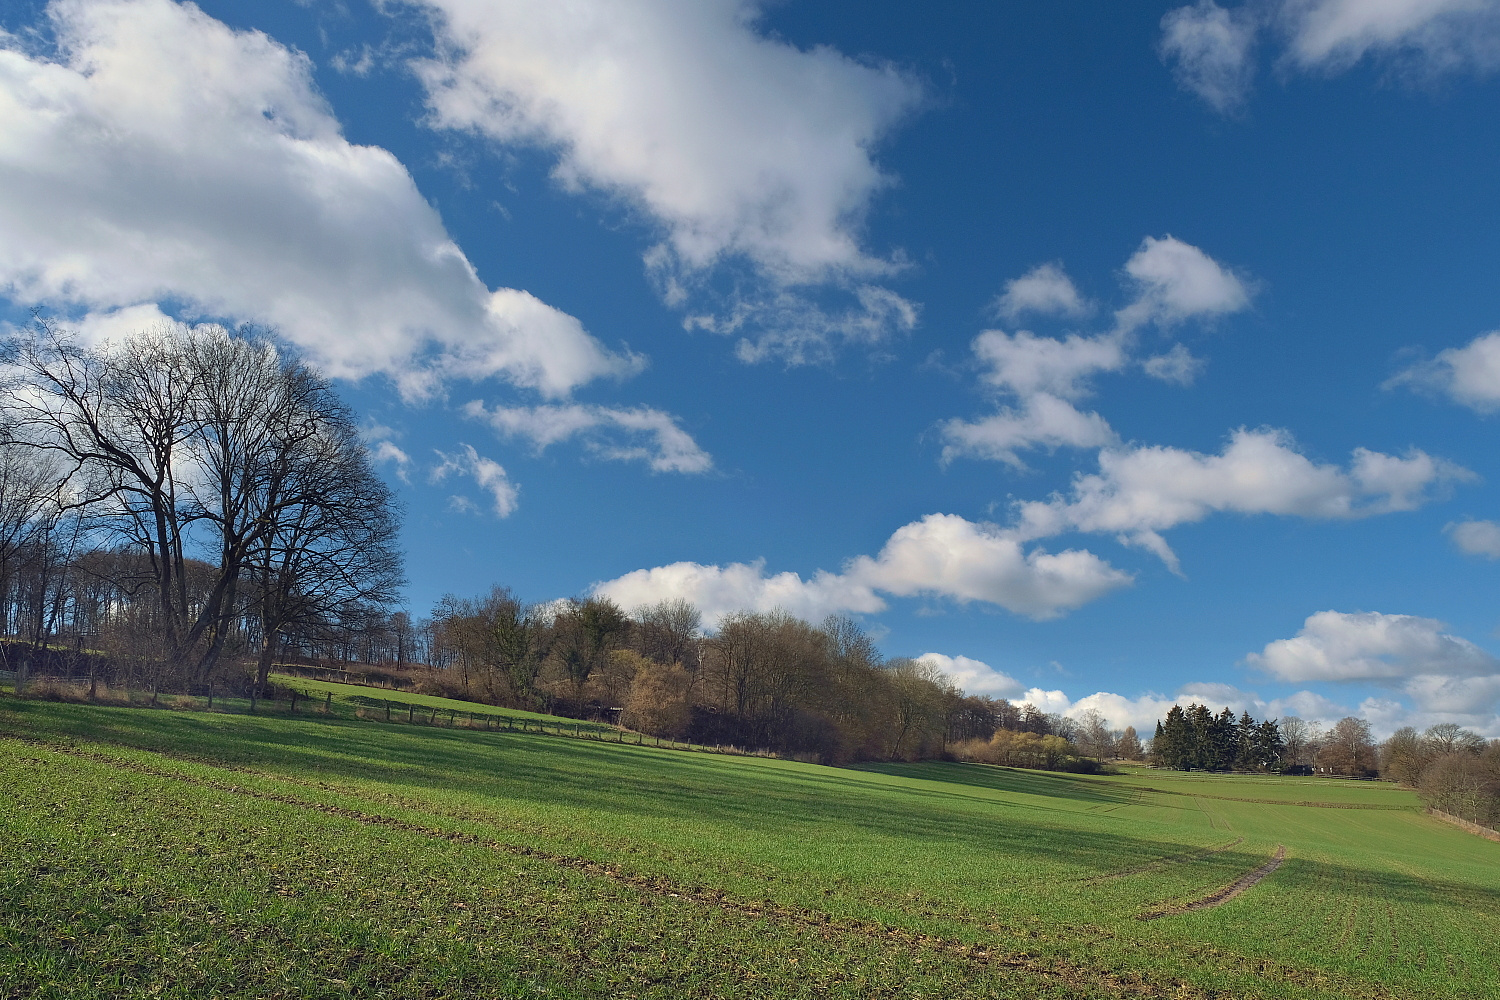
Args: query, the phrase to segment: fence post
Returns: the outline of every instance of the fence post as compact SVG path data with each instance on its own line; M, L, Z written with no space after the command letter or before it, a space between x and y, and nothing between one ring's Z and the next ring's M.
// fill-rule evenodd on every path
M456 716L456 710L450 710L450 728L453 728Z
M409 703L409 707L408 720L409 724L414 724L414 713L415 703Z
M298 692L294 689L291 691L290 708L290 713L294 715L296 710L297 696Z
M391 720L391 703L389 700L385 700L385 721L390 722Z
M431 711L429 718L429 725L434 725L437 711L437 707L435 705Z
M327 696L325 702L325 714L331 714L331 700L332 694L331 690L327 692Z

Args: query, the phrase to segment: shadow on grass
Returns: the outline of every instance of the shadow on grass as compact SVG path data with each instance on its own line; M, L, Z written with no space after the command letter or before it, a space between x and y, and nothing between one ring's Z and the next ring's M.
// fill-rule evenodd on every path
M1092 803L1117 805L1134 801L1138 793L1137 787L1111 784L1105 779L1062 773L1013 768L996 765L940 762L916 763L879 763L855 765L852 770L955 784L1007 792L1018 792L1052 798L1062 798Z
M711 825L782 841L788 851L833 834L845 845L876 837L862 849L893 858L891 842L909 844L904 859L929 854L931 863L973 871L982 882L986 856L1013 856L1100 874L1180 854L1215 838L1204 829L1201 844L1161 826L1162 836L1086 811L944 792L941 784L1088 802L1120 802L1136 789L1080 776L950 764L894 765L845 770L756 758L721 757L545 736L398 726L344 720L214 715L0 700L0 735L89 740L256 769L264 774L381 783L418 800L449 791L466 797L479 823L485 809L523 806L575 808L593 818L610 817L597 830L650 841L652 835L631 826L631 819L665 821L661 828L673 833ZM1284 877L1340 886L1343 892L1401 904L1433 904L1493 911L1500 903L1500 889L1385 872L1372 884L1370 871L1297 856ZM1265 860L1253 852L1236 851L1218 856L1249 870ZM875 774L920 779L908 785L871 780Z

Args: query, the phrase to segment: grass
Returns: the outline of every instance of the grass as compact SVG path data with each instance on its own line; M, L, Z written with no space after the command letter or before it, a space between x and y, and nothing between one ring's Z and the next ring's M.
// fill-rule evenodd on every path
M701 755L535 735L305 718L142 711L7 700L0 703L0 782L12 795L0 818L0 996L301 996L977 997L981 996L1488 997L1500 995L1500 847L1423 816L1414 796L1386 784L1132 773L1102 778L939 763L837 770L771 759ZM1141 921L1138 916L1204 897L1264 863L1278 844L1289 854L1277 872L1223 906Z

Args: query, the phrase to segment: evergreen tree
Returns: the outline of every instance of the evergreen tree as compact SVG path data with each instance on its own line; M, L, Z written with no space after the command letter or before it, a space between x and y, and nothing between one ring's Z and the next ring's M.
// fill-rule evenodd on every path
M1162 737L1163 749L1160 753L1162 765L1176 769L1185 769L1192 766L1193 738L1191 722L1186 713L1181 707L1173 705L1166 718Z
M1237 751L1233 766L1236 770L1254 771L1260 768L1261 753L1257 738L1258 734L1258 725L1247 711L1243 711L1238 722L1236 735Z
M1227 770L1233 767L1238 754L1237 738L1238 730L1235 717L1229 708L1225 707L1222 712L1212 718L1209 728L1207 763L1201 766L1211 770Z
M1267 720L1256 727L1255 738L1257 763L1260 768L1276 771L1282 770L1286 744L1276 720Z

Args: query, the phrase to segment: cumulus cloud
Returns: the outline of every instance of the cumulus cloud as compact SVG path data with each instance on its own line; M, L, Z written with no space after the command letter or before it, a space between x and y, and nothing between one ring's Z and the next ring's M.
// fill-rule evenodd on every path
M1013 321L1026 313L1080 318L1092 311L1092 306L1080 294L1072 281L1058 263L1047 263L1037 266L1023 276L1007 281L1004 292L995 301L995 310L1003 318Z
M1013 698L1022 693L1023 685L1013 678L981 661L963 656L949 656L944 654L929 652L913 658L917 661L927 663L934 667L956 686L967 694L1004 698Z
M649 407L615 408L579 404L486 408L481 401L472 401L463 408L466 416L486 422L504 437L528 439L539 453L550 445L578 437L592 454L609 460L646 462L654 472L704 473L712 469L712 459L678 424L672 415Z
M849 561L845 575L897 596L933 594L964 602L985 601L1038 620L1052 618L1129 584L1133 578L1083 549L1051 553L1035 548L1028 551L1013 533L954 515L933 514L896 530L876 557L861 556Z
M1171 64L1179 85L1195 94L1220 113L1234 112L1245 102L1255 74L1252 55L1257 25L1244 9L1227 10L1211 0L1201 0L1197 4L1169 11L1162 19L1161 57Z
M505 469L498 463L481 455L470 445L461 443L459 452L451 454L436 450L440 462L429 473L429 482L439 485L454 476L471 478L477 486L491 494L495 514L502 518L507 517L517 509L519 488L509 480ZM475 506L467 497L457 496L450 499L450 506L461 512L472 512Z
M818 621L830 614L849 612L859 614L883 611L887 604L870 587L841 575L820 571L807 580L792 571L766 575L763 559L750 563L732 563L723 566L684 562L635 571L595 585L593 592L610 598L629 610L671 599L685 599L695 604L702 612L706 623L715 624L725 616L738 611L771 611L779 608L806 620Z
M1136 288L1136 299L1115 314L1120 329L1131 330L1149 322L1170 325L1190 319L1212 319L1245 309L1250 303L1251 291L1244 281L1197 247L1169 235L1160 238L1147 237L1126 263L1125 272Z
M1143 740L1152 737L1156 723L1175 705L1186 707L1197 702L1216 711L1227 707L1236 714L1247 711L1257 719L1276 719L1291 715L1326 726L1349 714L1351 709L1310 691L1300 691L1286 697L1267 700L1256 693L1242 690L1230 684L1211 682L1194 682L1182 686L1175 695L1169 697L1152 692L1131 697L1112 692L1101 691L1073 700L1063 691L1031 688L1012 700L1018 703L1030 702L1044 711L1074 718L1091 709L1099 712L1113 730L1133 726Z
M1450 677L1500 673L1500 662L1471 642L1446 632L1443 622L1409 615L1323 611L1309 616L1295 638L1272 641L1261 652L1248 655L1247 662L1282 680L1294 682L1385 680L1435 675Z
M1332 74L1344 71L1365 58L1381 60L1413 76L1426 77L1457 71L1490 72L1500 64L1500 3L1490 0L1266 0L1226 10L1211 0L1203 0L1171 11L1162 19L1161 55L1172 67L1179 84L1224 114L1238 110L1250 88L1255 69L1252 54L1257 34L1268 31L1284 44L1279 61L1283 68Z
M1019 469L1027 467L1019 452L1033 448L1100 447L1115 441L1115 434L1103 417L1096 413L1082 411L1069 402L1043 392L1026 399L1020 407L1003 407L999 412L971 422L956 418L942 423L940 430L944 443L942 458L946 463L962 456L1001 461Z
M555 178L566 190L599 192L636 210L662 238L646 255L647 266L669 303L682 303L709 272L728 261L743 262L773 288L788 289L814 284L857 285L894 272L897 262L870 254L861 243L861 221L873 197L892 182L873 160L872 149L922 98L918 82L893 67L856 61L825 45L802 50L757 30L759 3L742 0L705 0L686 4L669 0L583 0L568 4L539 4L515 0L428 0L438 44L436 56L412 64L427 93L431 125L479 134L501 143L538 145L556 155Z
M965 602L989 603L1037 620L1051 619L1131 583L1133 578L1086 550L1068 550L1057 553L1026 547L1011 533L991 525L971 522L956 515L932 514L895 531L876 556L859 556L847 561L839 574L821 570L806 580L789 571L767 576L763 562L719 566L685 562L636 571L595 585L595 591L631 608L671 598L685 598L702 608L708 621L736 609L769 610L778 606L813 621L838 612L875 613L887 607L883 594L901 597L930 596Z
M1115 534L1123 541L1152 550L1176 571L1178 561L1159 533L1176 525L1198 521L1215 512L1293 516L1321 519L1349 519L1418 508L1446 485L1474 478L1469 471L1415 449L1399 457L1357 448L1347 468L1314 462L1299 452L1286 431L1240 429L1234 432L1222 453L1210 455L1164 446L1106 448L1099 453L1099 473L1076 476L1069 494L1018 504L1020 538L1043 538L1071 530Z
M1070 335L1065 338L1040 337L1028 331L1011 334L993 330L979 334L971 348L983 369L981 380L989 386L1022 397L1043 393L1073 400L1088 393L1087 379L1095 373L1117 371L1126 365L1127 355L1123 338L1114 334L1095 336Z
M608 351L574 319L521 290L486 288L399 161L383 148L351 144L313 83L307 58L258 32L236 32L193 6L162 0L54 0L47 8L57 47L43 51L13 35L0 36L0 292L15 302L97 313L94 323L121 326L170 299L191 313L263 323L306 351L318 365L339 378L388 372L410 393L432 392L444 379L496 377L556 397L596 378L633 373L640 359Z
M1431 360L1407 368L1386 382L1386 388L1404 385L1417 389L1435 392L1482 414L1490 414L1500 409L1500 331L1492 331L1479 336L1463 347L1446 349Z
M1487 734L1500 735L1500 660L1470 641L1450 633L1441 621L1416 616L1370 612L1344 613L1329 610L1310 615L1295 637L1269 642L1261 652L1247 655L1247 664L1287 681L1373 682L1394 689L1409 698L1410 706L1392 698L1368 697L1357 709L1378 732L1389 732L1406 724L1422 728L1443 721L1458 722Z
M1500 524L1487 520L1471 521L1449 523L1444 529L1457 547L1466 554L1484 556L1491 559L1500 559Z
M1245 282L1199 249L1169 236L1146 239L1124 266L1132 301L1117 312L1114 330L1092 335L1075 333L1062 337L1039 336L1029 331L987 330L974 339L972 348L983 385L997 396L998 411L973 421L955 418L940 424L944 463L963 456L1000 461L1023 470L1022 452L1033 448L1104 447L1117 444L1116 436L1104 417L1075 405L1090 393L1092 376L1131 368L1137 329L1148 322L1167 327L1189 319L1211 319L1246 308L1251 294ZM1014 316L1024 311L1080 314L1086 307L1061 268L1049 263L1009 283L998 304L1002 314ZM1138 366L1152 378L1189 385L1204 365L1179 343L1166 352L1140 361Z
M1011 334L992 329L981 334L973 342L974 355L983 368L981 381L1004 397L1018 399L1019 406L1002 406L998 412L973 422L955 418L941 425L944 462L963 456L1003 461L1018 468L1025 468L1019 452L1036 447L1098 447L1114 441L1114 433L1101 415L1080 411L1072 401L1086 394L1088 378L1095 373L1123 369L1128 358L1120 335L1083 336L1074 334L1063 339L1038 336L1026 330Z

